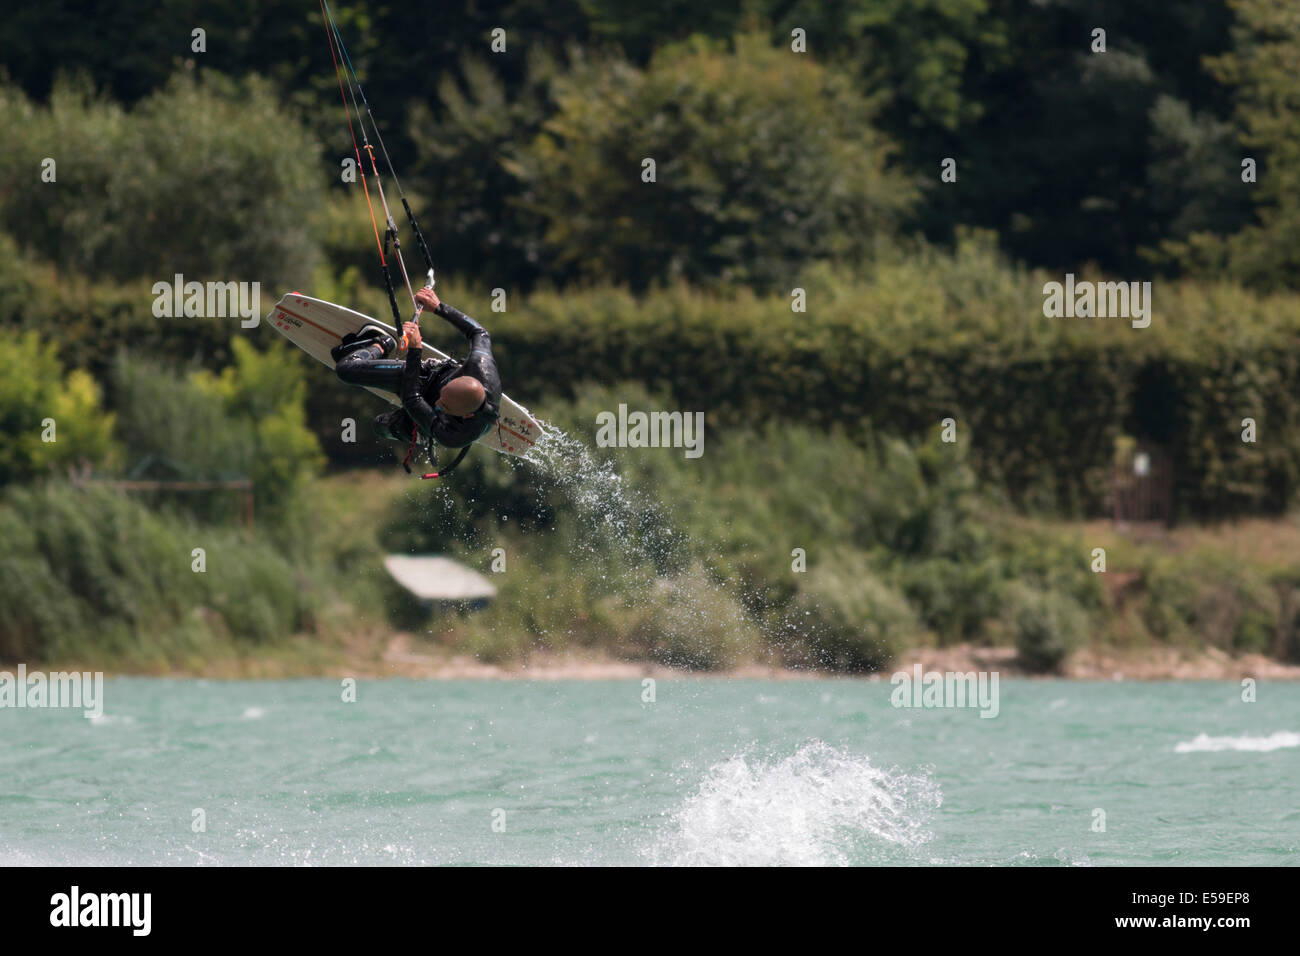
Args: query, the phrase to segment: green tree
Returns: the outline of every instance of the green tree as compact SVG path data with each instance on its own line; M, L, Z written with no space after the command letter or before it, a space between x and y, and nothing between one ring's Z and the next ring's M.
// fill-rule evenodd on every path
M318 145L280 104L272 86L254 77L236 83L211 73L202 81L181 73L163 90L146 98L130 111L96 94L87 79L57 83L47 108L35 105L13 86L0 89L0 118L12 136L13 147L0 155L0 175L17 186L0 196L0 221L19 240L44 257L75 272L119 278L169 278L178 272L200 279L274 280L294 284L306 283L317 255L313 216L324 191ZM55 161L56 181L42 182L43 161Z
M905 126L954 130L981 115L985 106L966 82L968 70L976 63L984 70L1005 61L1007 44L1007 18L990 12L987 0L798 0L794 3L768 2L777 23L776 35L789 43L790 31L798 27L805 31L810 54L820 57L829 54L855 73L867 91L885 91L891 100L890 109Z
M551 84L561 69L558 58L540 50L530 52L524 79L512 93L506 76L490 61L467 55L461 59L458 77L447 73L438 87L441 108L436 118L431 106L417 102L411 110L410 131L419 158L412 171L429 186L421 225L432 243L440 271L488 277L494 286L506 276L515 284L526 285L548 271L539 250L540 222L517 204L523 188L511 171L508 158L531 142L556 108L550 96Z
M1161 233L1171 241L1179 241L1194 233L1245 222L1250 214L1249 194L1240 182L1240 153L1232 124L1208 112L1194 112L1188 103L1162 93L1151 109L1151 158L1147 178L1152 207L1162 225Z
M28 480L53 468L85 464L104 466L115 460L118 449L113 440L114 416L103 409L99 387L85 371L74 370L65 375L59 361L56 343L43 343L35 332L27 332L10 343L11 360L4 376L0 376L0 485ZM52 420L54 441L44 441L48 420Z
M1227 237L1203 231L1169 247L1194 269L1211 274L1227 274L1261 289L1296 288L1300 271L1300 69L1300 8L1287 0L1229 0L1237 13L1233 50L1209 61L1216 78L1236 90L1236 121L1243 147L1234 168L1247 156L1256 160L1258 180L1254 185L1241 184L1240 189L1252 191L1257 221Z
M814 61L771 46L764 36L739 36L730 51L698 40L659 51L644 72L617 57L577 62L572 72L555 83L558 112L510 167L525 185L521 205L545 223L544 253L560 274L587 280L614 280L639 289L660 281L747 283L768 289L786 283L810 260L860 258L875 237L889 234L915 197L907 179L887 168L893 145L871 127L876 109L841 76ZM643 182L644 160L656 162L655 182Z
M221 398L227 417L249 428L251 444L244 457L259 501L276 509L285 502L324 466L324 458L316 437L307 426L304 401L306 389L302 363L286 344L280 342L260 352L243 338L232 341L234 363L217 375L204 371L196 372L193 379L202 391Z
M233 362L217 374L201 369L184 374L160 363L123 354L114 366L114 395L119 414L119 432L133 464L152 456L187 476L202 479L252 478L259 513L276 513L323 467L324 459L318 440L306 425L304 366L283 342L260 352L243 338L231 342Z

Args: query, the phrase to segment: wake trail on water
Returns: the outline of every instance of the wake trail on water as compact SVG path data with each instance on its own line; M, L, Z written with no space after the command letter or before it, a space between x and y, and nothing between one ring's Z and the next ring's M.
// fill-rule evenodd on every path
M910 852L933 837L927 825L942 802L940 788L928 771L912 772L874 767L868 758L812 740L785 758L768 759L739 754L710 768L694 793L670 817L669 826L642 855L654 865L753 866L789 865L804 866L850 865L877 862L905 862Z
M1224 736L1212 737L1202 732L1191 741L1180 742L1174 748L1176 753L1235 751L1269 752L1280 749L1300 747L1300 733L1284 731L1278 731L1266 736Z

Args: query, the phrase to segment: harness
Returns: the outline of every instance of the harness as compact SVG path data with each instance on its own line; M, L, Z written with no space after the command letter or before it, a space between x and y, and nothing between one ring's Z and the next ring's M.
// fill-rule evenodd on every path
M462 364L454 359L446 358L420 370L420 388L423 393L438 380L440 373ZM447 475L463 461L473 444L490 429L492 424L488 423L481 432L462 447L457 455L449 465L436 471L420 475L421 480L436 478ZM411 440L402 464L408 474L413 473L409 464L421 442L421 437L418 426L412 421ZM436 466L433 453L433 440L431 436L425 443L427 459Z
M442 477L450 473L464 460L474 443L491 429L493 422L487 422L481 432L463 446L449 465L436 471L420 475L422 480ZM401 465L411 475L410 461L422 441L418 426L412 421L411 441ZM433 441L431 437L425 442L427 459L436 466L433 455ZM494 412L492 416L500 434L500 415Z
M438 478L447 475L459 465L467 455L474 442L470 442L461 448L454 460L447 466L437 471L420 475L421 480ZM418 426L413 425L411 442L402 464L408 474L412 473L409 463L416 449L420 443ZM433 464L431 448L427 453L429 459Z

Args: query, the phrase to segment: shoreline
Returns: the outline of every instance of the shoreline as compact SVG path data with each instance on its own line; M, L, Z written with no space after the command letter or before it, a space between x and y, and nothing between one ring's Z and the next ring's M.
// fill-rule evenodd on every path
M317 653L305 656L278 654L214 659L192 667L110 669L67 664L49 667L28 665L28 671L103 671L108 676L142 676L209 679L400 678L423 680L625 680L676 678L717 678L763 680L888 680L892 674L919 666L925 672L998 672L1002 677L1046 680L1134 681L1237 680L1300 681L1300 667L1257 654L1234 656L1216 648L1198 649L1150 647L1139 650L1086 646L1068 659L1060 674L1032 674L1015 665L1016 649L965 644L942 648L922 647L905 652L889 667L873 673L850 673L803 669L753 662L716 670L691 670L649 661L626 660L595 653L580 654L539 651L522 660L493 664L437 647L417 647L417 637L400 632L380 644L362 640L331 647L316 647ZM0 671L13 671L17 665L0 664Z

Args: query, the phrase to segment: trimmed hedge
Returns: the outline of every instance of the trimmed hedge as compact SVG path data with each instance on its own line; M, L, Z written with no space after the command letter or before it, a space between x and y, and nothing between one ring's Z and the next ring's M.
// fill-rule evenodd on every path
M920 439L948 416L971 443L972 463L983 479L996 481L1016 502L1076 516L1101 511L1119 436L1126 433L1163 444L1172 459L1176 513L1212 516L1285 510L1300 479L1300 295L1255 296L1232 286L1156 281L1153 291L1155 317L1149 329L1134 329L1125 319L1049 319L1042 317L1042 285L1052 277L1008 269L985 244L970 242L951 257L932 254L882 263L857 281L822 274L807 283L808 313L794 315L785 299L720 298L677 287L639 300L607 288L574 295L538 295L504 315L482 318L493 327L510 392L527 399L550 391L568 397L576 383L590 380L643 382L690 409L706 409L714 426L773 417ZM1256 419L1260 439L1253 445L1241 441L1242 418Z
M1300 295L1255 296L1231 285L1156 281L1153 323L1135 330L1126 319L1048 319L1042 315L1042 283L1062 278L1008 267L985 238L970 238L949 255L926 249L885 253L860 277L815 270L803 279L808 312L793 313L788 297L707 294L680 285L640 297L608 287L511 299L505 313L492 313L487 298L443 288L447 297L491 327L507 391L545 418L547 401L572 398L582 383L639 382L688 410L707 410L712 428L771 419L843 426L850 435L872 432L919 440L950 416L971 448L971 462L982 479L997 483L1019 505L1071 515L1101 511L1118 437L1125 433L1163 444L1173 461L1176 513L1203 517L1282 511L1295 496L1300 471ZM49 328L62 319L85 341L125 344L176 360L200 359L216 368L229 362L232 320L159 320L152 317L147 288L62 285L51 269L23 269L21 261L0 256L0 326ZM337 443L340 414L367 415L373 402L341 389L334 377L308 361L309 414L327 452L338 460L374 459L374 445ZM107 353L82 348L75 356L99 376L106 370ZM459 350L455 334L426 322L429 340ZM354 308L382 313L383 293L364 291ZM1241 442L1243 418L1257 421L1258 443ZM266 328L249 335L274 338Z

